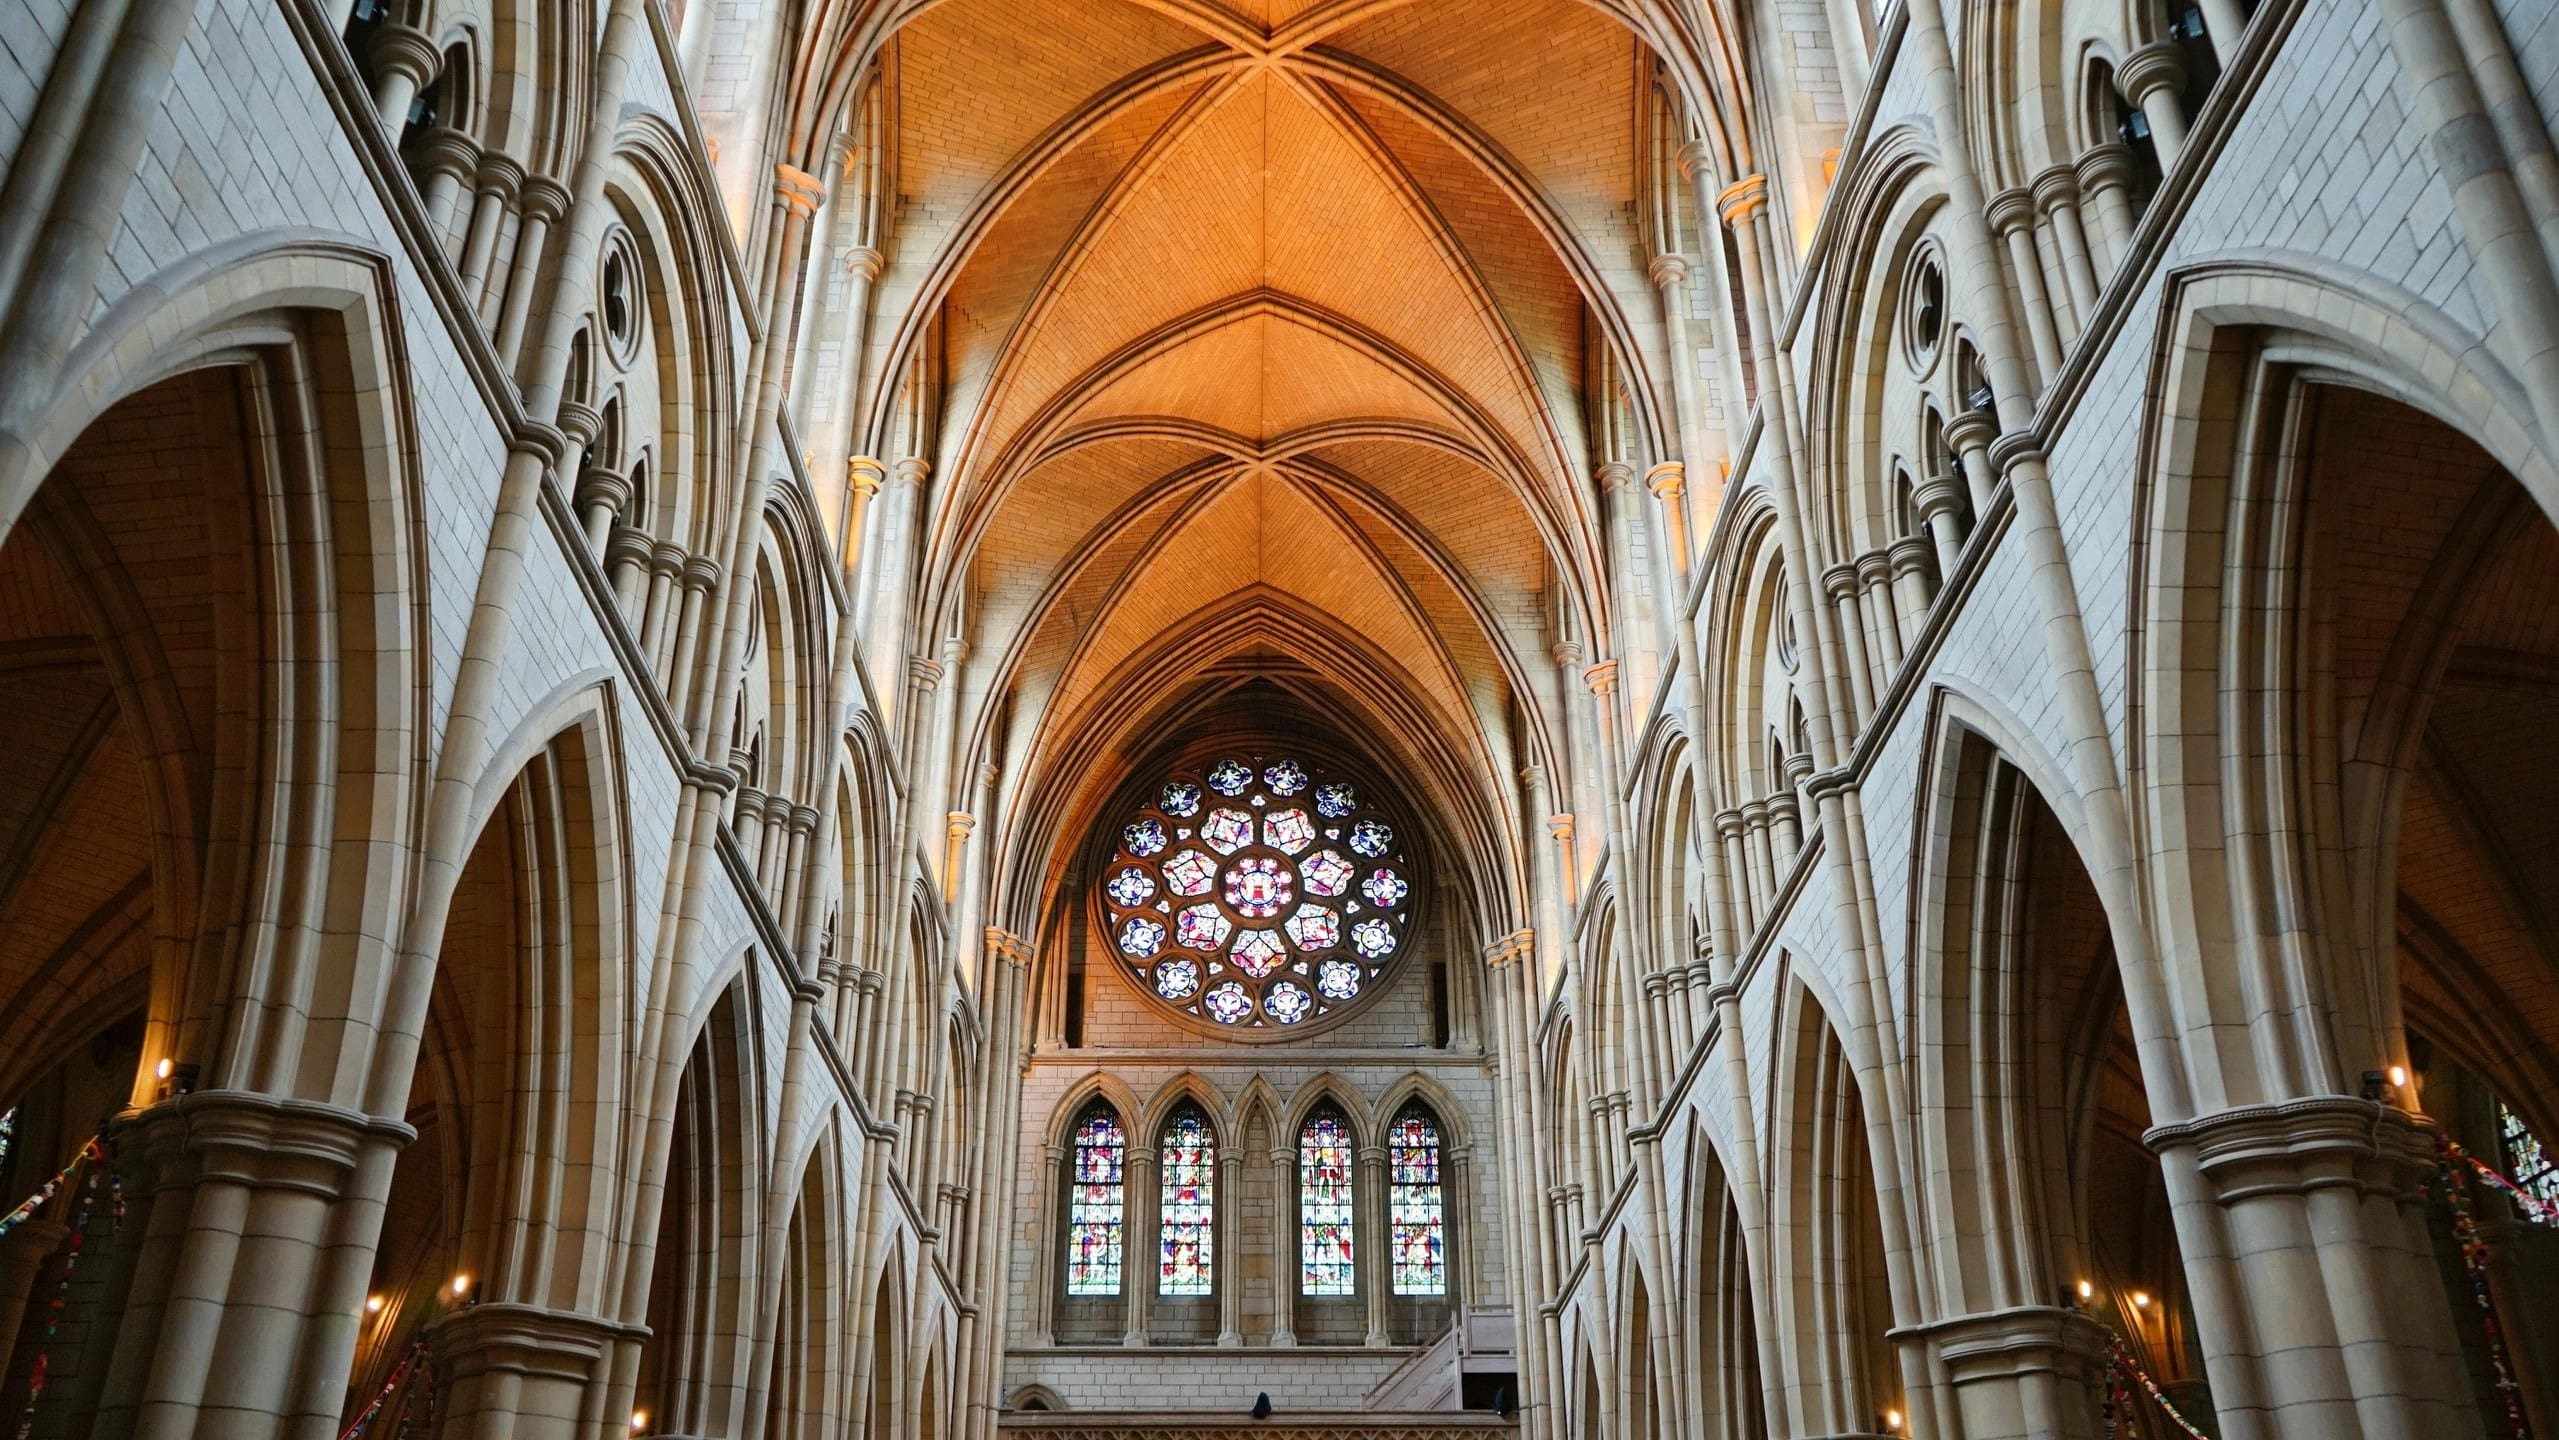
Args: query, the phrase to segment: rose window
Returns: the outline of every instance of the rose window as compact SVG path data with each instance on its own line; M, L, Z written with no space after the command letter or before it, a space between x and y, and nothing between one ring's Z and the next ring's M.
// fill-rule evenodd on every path
M1108 942L1133 979L1160 1002L1210 1026L1272 1035L1341 1013L1375 991L1408 938L1416 886L1396 820L1380 809L1368 786L1287 755L1227 754L1161 778L1134 813L1115 817L1116 853L1104 868L1096 896Z

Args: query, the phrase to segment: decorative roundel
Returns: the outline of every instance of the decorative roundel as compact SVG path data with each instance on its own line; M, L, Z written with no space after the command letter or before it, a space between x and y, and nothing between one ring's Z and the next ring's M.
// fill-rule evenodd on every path
M1396 821L1376 806L1363 783L1327 774L1298 757L1236 753L1164 777L1136 814L1122 817L1115 852L1096 894L1107 940L1141 988L1178 1012L1216 1027L1273 1035L1342 1014L1372 993L1403 948L1412 924L1415 884Z

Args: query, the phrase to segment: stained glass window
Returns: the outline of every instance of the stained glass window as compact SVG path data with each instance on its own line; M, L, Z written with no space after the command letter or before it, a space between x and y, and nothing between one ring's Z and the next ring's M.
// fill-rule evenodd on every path
M1416 1107L1406 1109L1396 1120L1389 1134L1390 1207L1389 1212L1393 1294L1407 1296L1439 1296L1448 1292L1444 1240L1444 1197L1440 1173L1441 1147L1439 1132L1426 1114Z
M1266 1033L1317 1025L1381 990L1383 976L1404 949L1426 877L1397 840L1398 826L1366 787L1324 772L1299 757L1235 750L1154 778L1133 810L1106 821L1118 842L1093 887L1103 935L1142 994L1215 1028Z
M2499 1101L2498 1106L2501 1142L2508 1175L2521 1190L2548 1204L2559 1205L2559 1160L2528 1126L2520 1115Z
M1301 1292L1310 1297L1347 1296L1355 1294L1353 1151L1348 1125L1337 1113L1320 1112L1310 1118L1300 1135L1299 1158L1301 1253Z
M1160 1138L1161 1189L1159 1294L1166 1297L1197 1297L1212 1294L1215 1141L1205 1116L1187 1108L1172 1119Z
M1120 1292L1124 1205L1123 1165L1126 1137L1113 1114L1098 1110L1081 1121L1074 1135L1067 1244L1067 1294L1074 1296L1114 1296Z

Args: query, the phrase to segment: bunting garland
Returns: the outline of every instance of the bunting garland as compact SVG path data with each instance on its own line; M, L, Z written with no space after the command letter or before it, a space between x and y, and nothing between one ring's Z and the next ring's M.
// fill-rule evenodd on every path
M40 1192L7 1218L12 1225L28 1216L76 1170L85 1169L78 1208L69 1228L68 1247L53 1296L49 1300L39 1348L29 1368L27 1397L16 1432L17 1440L27 1440L35 1425L38 1404L47 1386L53 1342L57 1337L71 1287L84 1247L109 1153L101 1136L84 1143L77 1157ZM122 1213L121 1184L116 1186L113 1219L120 1224Z
M2122 1377L2128 1377L2138 1384L2170 1422L2191 1440L2211 1440L2210 1436L2182 1414L2148 1373L2142 1369L2120 1338L2110 1335L2107 1342L2110 1371L2115 1378L2110 1387L2108 1407L2108 1435L2114 1435L2114 1417L2121 1409L2113 1403L2113 1395L2122 1389Z
M2441 1143L2451 1155L2465 1162L2478 1176L2506 1194L2520 1207L2544 1224L2559 1225L2559 1208L2524 1189L2498 1170L2447 1137L2440 1137Z
M424 1336L420 1336L396 1364L366 1406L340 1434L339 1440L358 1440L394 1395L398 1393L413 1370L422 1376L428 1376L428 1346ZM399 1434L406 1437L410 1433L412 1415L409 1407L404 1406ZM425 1390L432 1405L433 1389L431 1381Z
M2529 1440L2530 1432L2520 1398L2520 1392L2507 1357L2505 1339L2493 1305L2487 1277L2488 1247L2478 1234L2463 1169L2452 1163L2458 1157L2478 1164L2440 1131L2437 1137L2438 1173L2450 1206L2455 1236L2461 1249L2474 1300L2479 1309L2487 1354L2491 1363L2494 1387L2504 1402L2510 1433L2516 1440Z

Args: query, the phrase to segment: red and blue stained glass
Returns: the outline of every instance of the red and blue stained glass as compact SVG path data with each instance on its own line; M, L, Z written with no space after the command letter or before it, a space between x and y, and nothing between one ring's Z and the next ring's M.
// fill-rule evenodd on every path
M1392 847L1394 834L1390 826L1373 819L1363 819L1353 826L1348 842L1354 851L1367 858L1382 858Z
M1354 871L1353 864L1335 850L1318 852L1299 867L1307 890L1312 895L1335 897L1342 895L1347 888Z
M1216 863L1201 851L1185 849L1163 864L1162 869L1166 883L1174 894L1187 897L1207 894L1216 876Z
M1327 819L1340 819L1349 816L1356 808L1356 792L1348 782L1330 782L1316 787L1314 799L1318 814Z
M1338 944L1340 935L1339 920L1333 910L1311 903L1300 906L1287 922L1285 927L1292 942L1302 951L1318 951L1331 948Z
M1264 785L1274 794L1282 796L1295 795L1307 785L1309 776L1303 766L1293 760L1280 760L1263 771Z
M1354 948L1363 957L1373 960L1382 959L1393 952L1397 943L1395 932L1384 920L1372 918L1360 922L1351 928L1351 941Z
M1277 1022L1284 1025L1294 1025L1304 1020L1313 1009L1313 1001L1305 989L1293 982L1283 980L1272 985L1264 996L1264 1010Z
M1168 1000L1177 1001L1187 1000L1198 991L1201 976L1199 962L1185 957L1175 957L1165 961L1156 968L1155 985L1158 994Z
M1357 964L1343 960L1327 960L1318 967L1317 988L1325 998L1338 1002L1347 1001L1356 997L1362 986L1362 972Z
M1229 758L1212 765L1206 773L1207 784L1219 794L1231 797L1239 795L1252 784L1253 776L1252 768L1238 760Z
M1142 916L1134 916L1125 922L1119 935L1118 944L1123 953L1134 959L1150 958L1160 949L1166 930L1161 923Z
M1066 1290L1072 1296L1111 1296L1120 1293L1124 1208L1123 1165L1126 1139L1114 1116L1096 1112L1081 1123L1074 1136L1068 1234Z
M1300 1183L1299 1212L1301 1235L1301 1294L1312 1297L1351 1296L1355 1291L1353 1155L1348 1125L1336 1114L1320 1113L1311 1118L1301 1132L1299 1148Z
M1400 1296L1435 1296L1447 1293L1443 1188L1440 1173L1441 1138L1432 1122L1418 1111L1408 1110L1397 1119L1389 1133L1390 1203L1390 1253L1393 1293Z
M1236 863L1227 873L1224 893L1227 904L1241 916L1250 919L1268 919L1274 917L1295 898L1295 878L1277 858L1265 855L1249 857Z
M1277 971L1285 960L1286 948L1276 931L1256 929L1244 931L1235 941L1230 955L1238 968L1255 979L1263 978Z
M1306 847L1315 837L1315 828L1305 810L1293 807L1268 814L1264 820L1264 836L1266 844L1293 855Z
M1153 877L1141 867L1131 866L1119 870L1108 883L1107 892L1113 903L1134 908L1153 896L1156 886Z
M1253 832L1252 818L1247 812L1230 808L1220 808L1210 812L1200 827L1200 837L1221 855L1229 855L1251 841Z
M1186 781L1173 781L1163 786L1159 794L1159 804L1166 814L1178 818L1188 818L1196 813L1201 802L1201 789L1197 783Z
M1124 831L1123 842L1129 853L1140 858L1151 856L1161 851L1167 842L1166 830L1160 821L1149 818L1130 824Z
M1183 948L1206 951L1220 948L1231 929L1231 924L1213 904L1201 904L1184 909L1176 918L1176 943Z
M1408 883L1392 869L1380 868L1373 872L1363 884L1362 890L1369 900L1382 909L1391 910L1398 908L1409 891Z
M1187 1110L1173 1119L1161 1136L1160 1252L1158 1294L1173 1298L1206 1296L1212 1294L1215 1140L1204 1116Z
M2505 1153L2507 1172L2519 1188L2548 1205L2559 1206L2559 1161L2529 1127L2523 1118L2500 1100L2498 1104L2502 1147ZM2528 1216L2541 1223L2552 1223L2535 1216Z

